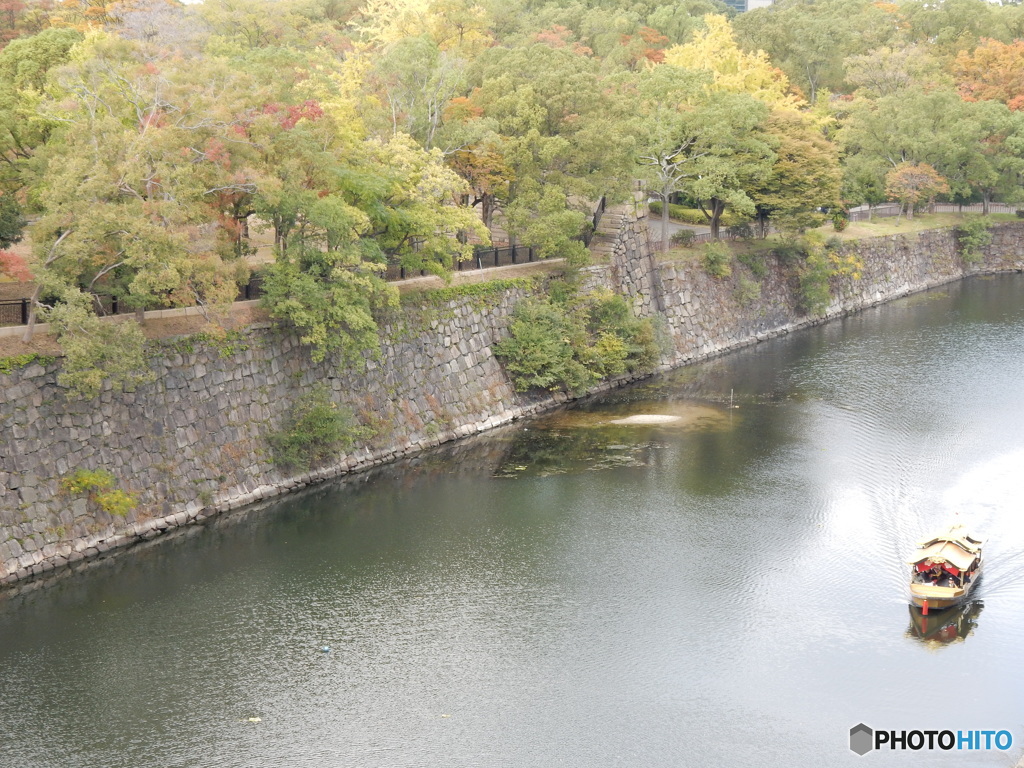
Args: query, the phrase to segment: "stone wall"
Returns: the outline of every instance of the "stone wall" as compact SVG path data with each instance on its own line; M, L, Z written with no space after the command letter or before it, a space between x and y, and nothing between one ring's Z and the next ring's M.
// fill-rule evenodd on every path
M153 362L157 381L130 393L106 389L96 401L68 401L56 382L57 366L33 364L0 377L0 423L4 436L0 458L0 585L52 571L234 508L496 426L566 401L568 396L517 394L490 349L505 333L514 304L536 288L522 282L437 303L407 308L381 323L384 340L380 357L367 357L363 370L342 369L334 362L315 364L292 337L266 326L249 327L241 337L216 346L184 339L171 344ZM823 317L808 318L799 312L793 286L778 265L770 264L756 299L742 293L744 282L754 278L738 265L731 278L712 279L694 262L656 264L648 239L646 219L631 205L609 211L592 246L600 264L587 270L588 284L605 286L629 296L640 315L658 317L673 346L662 367L681 365L980 270L1000 271L1024 269L1024 223L1000 226L981 266L966 267L957 256L955 239L949 232L882 238L849 247L865 264L861 279L836 279L832 292L836 298ZM336 400L379 429L372 441L327 467L295 476L280 473L272 461L266 437L280 427L290 405L316 382L326 382ZM77 468L107 468L141 503L125 518L113 518L85 500L60 493L59 479ZM626 377L600 388L622 385Z
M0 417L4 438L0 461L0 585L79 562L221 512L494 427L568 400L563 393L532 395L517 394L490 349L506 330L514 304L536 289L536 281L511 281L499 291L479 292L439 303L411 304L383 321L381 355L367 356L362 366L340 367L335 360L316 364L294 338L267 325L249 327L242 336L217 345L183 338L169 344L152 363L157 380L130 393L107 387L95 401L68 401L56 381L59 366L32 364L3 377ZM293 477L275 467L266 437L281 427L290 406L317 381L327 384L336 400L378 431L370 441L329 466ZM78 468L106 468L141 502L124 518L112 517L85 499L60 492L59 479Z
M860 263L859 275L833 278L831 285L832 302L823 314L809 316L801 310L796 279L776 261L767 262L767 274L759 280L744 265L734 263L732 276L720 280L712 277L694 263L661 265L657 272L664 317L675 349L667 362L671 368L763 340L976 273L989 272L1024 271L1024 223L1011 222L993 228L993 241L985 250L984 259L976 264L965 264L959 256L955 235L949 230L932 230L914 234L873 238L846 245L838 254L855 257ZM744 283L759 285L760 297L754 298L744 293Z

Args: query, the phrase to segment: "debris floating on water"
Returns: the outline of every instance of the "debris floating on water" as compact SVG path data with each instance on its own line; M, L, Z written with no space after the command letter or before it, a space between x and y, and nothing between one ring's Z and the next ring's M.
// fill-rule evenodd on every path
M326 645L320 647L320 651L323 653L328 653L331 651L331 647Z

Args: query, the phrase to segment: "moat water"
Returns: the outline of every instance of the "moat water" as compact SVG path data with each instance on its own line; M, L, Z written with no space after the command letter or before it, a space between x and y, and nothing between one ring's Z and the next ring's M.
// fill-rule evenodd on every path
M1024 277L975 278L724 356L556 413L270 505L233 514L169 540L126 553L41 590L0 601L0 767L15 768L346 766L574 766L769 766L878 765L1013 766L1024 752L1024 513ZM919 537L956 519L988 538L986 571L970 605L923 620L908 609L906 557ZM858 757L848 747L849 729L861 721L876 729L1008 729L1015 740L1009 751L887 752Z

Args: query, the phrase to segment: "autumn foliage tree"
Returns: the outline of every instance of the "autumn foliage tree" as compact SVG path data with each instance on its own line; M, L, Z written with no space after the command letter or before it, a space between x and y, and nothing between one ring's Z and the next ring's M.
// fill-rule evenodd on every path
M901 212L905 210L907 219L911 219L916 205L923 200L931 200L937 195L949 193L949 186L946 180L931 166L925 163L912 163L906 162L898 165L886 175L886 193L890 199L900 201Z
M962 51L955 60L954 71L960 93L964 99L969 101L994 100L1004 103L1012 110L1024 110L1024 40L1017 40L1007 43L985 38L974 51Z

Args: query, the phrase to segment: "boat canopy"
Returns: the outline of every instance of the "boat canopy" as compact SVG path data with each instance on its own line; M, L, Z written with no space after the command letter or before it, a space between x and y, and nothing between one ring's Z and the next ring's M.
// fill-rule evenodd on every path
M966 552L975 553L980 553L983 540L969 533L964 526L957 524L946 530L918 542L917 546L922 549L934 544L942 542L953 542Z
M908 562L915 565L926 562L951 565L960 571L968 570L977 557L975 552L966 551L953 541L939 541L919 549Z
M946 531L917 543L919 549L908 562L920 567L925 562L951 566L960 571L968 570L973 563L980 555L982 540L968 533L962 525L954 525Z

